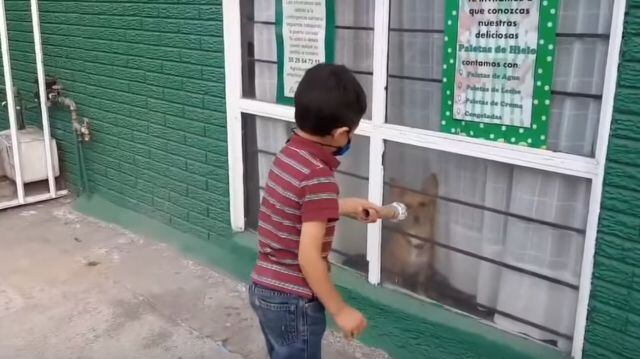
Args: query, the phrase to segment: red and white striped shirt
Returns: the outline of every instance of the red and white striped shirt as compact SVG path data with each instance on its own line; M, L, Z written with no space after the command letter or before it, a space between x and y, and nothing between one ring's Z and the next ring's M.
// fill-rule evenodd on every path
M302 223L313 221L324 221L328 223L322 248L322 256L327 259L332 246L336 223L339 218L339 207L338 200L339 190L334 173L340 162L320 145L295 134L290 141L275 158L269 173L260 207L258 235L258 260L252 275L253 282L262 286L307 298L313 298L314 294L304 278L298 260L299 245Z

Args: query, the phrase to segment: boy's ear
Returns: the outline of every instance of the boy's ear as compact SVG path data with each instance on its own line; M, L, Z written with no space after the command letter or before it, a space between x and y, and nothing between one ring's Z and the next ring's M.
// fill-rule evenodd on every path
M333 137L337 137L343 134L348 135L350 131L350 128L348 127L339 127L341 128L334 129L332 133Z

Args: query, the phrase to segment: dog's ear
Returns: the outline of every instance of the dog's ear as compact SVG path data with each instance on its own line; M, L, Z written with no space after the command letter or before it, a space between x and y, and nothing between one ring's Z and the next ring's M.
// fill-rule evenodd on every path
M439 188L439 184L437 176L434 172L431 175L423 180L422 187L422 191L427 194L432 196L436 196L438 193Z
M398 182L396 178L390 178L389 182L388 183L392 200L401 200L401 199L403 195L403 191L402 189L398 187Z

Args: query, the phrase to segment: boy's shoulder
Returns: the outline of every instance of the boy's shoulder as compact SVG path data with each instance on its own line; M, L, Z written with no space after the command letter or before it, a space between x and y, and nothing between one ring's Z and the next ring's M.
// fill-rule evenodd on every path
M311 178L319 176L334 176L334 170L320 158L313 153L302 148L288 144L281 150L280 154L281 158L285 160L285 162L292 162L292 165L289 171L294 171L301 172L305 178Z
M314 185L328 184L338 186L334 170L327 164L309 152L294 146L286 145L277 156L275 161L272 163L271 170L276 172L279 178L285 180L288 184L297 187L308 187Z

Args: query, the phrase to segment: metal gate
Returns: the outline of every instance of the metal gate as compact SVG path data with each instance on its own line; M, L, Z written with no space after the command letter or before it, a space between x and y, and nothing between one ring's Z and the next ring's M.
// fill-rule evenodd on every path
M41 127L19 128L16 112L16 99L12 74L7 23L4 0L0 0L0 38L6 97L6 106L9 122L9 130L0 133L0 177L5 184L15 182L15 190L13 194L6 194L0 197L0 209L23 205L56 198L67 194L68 190L58 190L56 180L59 170L56 142L51 138L43 57L39 12L37 0L30 0L35 50L35 54L40 111L41 115Z

